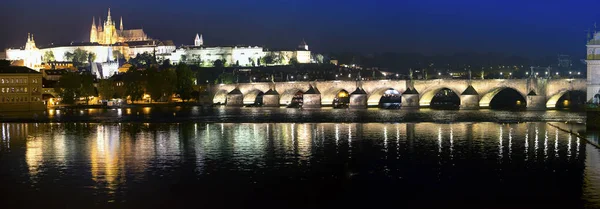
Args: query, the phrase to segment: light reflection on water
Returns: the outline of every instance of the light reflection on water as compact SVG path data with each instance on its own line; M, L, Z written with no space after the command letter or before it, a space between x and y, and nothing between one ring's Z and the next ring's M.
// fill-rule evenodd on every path
M8 177L0 180L6 190L24 191L31 187L40 197L54 192L51 185L59 182L63 190L82 194L82 201L119 204L164 201L163 194L169 196L170 190L158 190L149 195L142 185L156 185L160 189L175 182L184 181L191 187L201 181L205 185L197 190L220 188L223 192L246 187L271 185L273 192L291 192L296 183L310 185L325 179L329 182L343 181L350 185L366 182L382 187L394 186L398 193L413 192L418 196L434 191L453 191L444 198L458 198L461 194L476 195L493 194L515 198L515 204L522 200L515 197L529 196L532 204L551 205L559 201L581 207L585 205L600 206L600 155L598 150L576 136L564 133L544 123L531 122L515 124L477 123L457 123L447 124L425 123L385 124L381 123L349 124L317 123L284 124L264 123L176 123L135 123L101 124L77 123L49 123L35 124L1 123L0 174ZM366 195L365 201L371 197L367 193L380 193L370 190L362 191L350 186L341 191ZM414 190L414 183L429 190L425 193ZM290 188L272 186L279 181L290 184ZM227 183L231 181L249 183L241 186ZM143 198L132 194L144 192ZM53 195L57 202L64 197ZM20 199L19 193L12 198Z

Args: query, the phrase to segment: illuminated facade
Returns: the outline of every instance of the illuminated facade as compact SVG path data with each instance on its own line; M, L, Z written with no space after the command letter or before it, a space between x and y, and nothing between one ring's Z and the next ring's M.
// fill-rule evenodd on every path
M587 98L586 96L587 101L591 101L595 103L599 103L600 101L600 85L600 32L596 32L590 41L588 41L587 46L587 55L586 59L587 67Z
M42 83L42 74L27 67L7 66L9 67L0 67L0 112L7 111L25 111L44 110L45 108L41 99Z
M184 46L176 49L169 53L162 53L156 57L160 61L168 59L174 64L182 62L190 64L198 64L202 66L211 67L216 60L223 60L226 66L232 65L243 66L253 66L264 65L267 63L261 63L261 59L267 56L273 56L277 62L268 65L286 65L290 64L290 60L294 58L300 63L311 63L311 53L308 49L308 45L303 40L297 49L289 50L270 50L257 46L205 46L203 38L201 34L197 34L194 40L194 46Z
M24 48L18 49L6 49L6 60L21 60L24 62L18 65L28 67L34 69L39 69L42 63L42 52L37 48L32 34L28 34L27 40Z
M120 20L120 24L118 29L116 28L116 24L112 19L111 14L109 8L107 18L105 22L102 22L100 18L98 25L97 25L94 17L92 18L93 20L90 33L90 42L102 44L106 45L133 41L141 41L150 40L143 30L144 29L136 29L124 30L123 21L122 16Z

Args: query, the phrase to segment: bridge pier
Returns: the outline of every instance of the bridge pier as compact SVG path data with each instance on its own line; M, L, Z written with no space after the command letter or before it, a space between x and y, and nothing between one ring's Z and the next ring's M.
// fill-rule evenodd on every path
M349 108L356 109L366 109L368 100L367 93L363 90L357 87L355 91L351 93L350 97L350 101Z
M417 91L410 88L409 88L402 94L401 99L401 109L418 109L420 106L419 99L419 95Z
M472 110L479 109L479 95L477 91L470 85L469 85L465 91L460 95L460 109L463 110Z
M309 89L303 95L303 102L302 107L305 108L320 108L321 106L321 93L315 88L311 85Z
M236 107L240 107L243 106L243 95L241 91L237 88L235 88L235 89L228 93L226 97L226 106Z
M460 109L463 110L475 110L479 109L479 96L477 95L461 95L460 98Z
M266 107L279 107L280 105L280 97L279 93L275 90L269 89L263 96L263 106Z
M536 95L533 91L528 95L527 96L527 110L546 110L546 97L544 96Z

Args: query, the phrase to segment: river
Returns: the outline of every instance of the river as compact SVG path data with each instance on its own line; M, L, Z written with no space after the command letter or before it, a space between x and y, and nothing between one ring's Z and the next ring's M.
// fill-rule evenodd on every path
M191 207L214 208L372 208L380 207L434 208L600 208L600 151L585 140L551 126L548 122L573 123L575 127L585 119L585 114L556 111L535 112L471 111L332 110L305 110L245 108L189 109L184 108L176 112L153 109L107 110L88 109L39 114L38 118L47 117L50 121L23 123L0 123L0 189L3 208L170 208Z

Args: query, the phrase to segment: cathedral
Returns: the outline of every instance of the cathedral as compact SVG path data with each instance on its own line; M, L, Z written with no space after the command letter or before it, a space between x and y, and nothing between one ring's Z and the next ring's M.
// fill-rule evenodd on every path
M100 18L97 26L96 24L95 17L93 17L93 20L90 33L90 42L108 45L111 44L127 42L136 41L143 41L150 40L143 30L144 29L136 29L124 30L122 17L121 16L119 28L116 28L116 23L112 19L111 14L109 8L108 15L106 21L102 23Z

